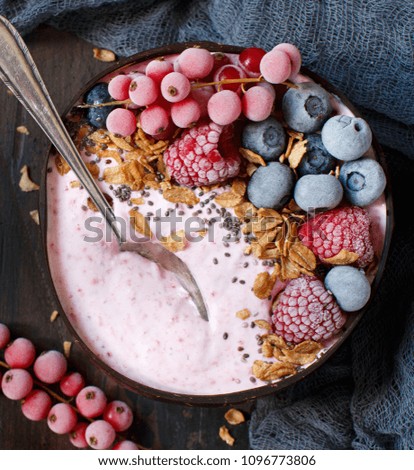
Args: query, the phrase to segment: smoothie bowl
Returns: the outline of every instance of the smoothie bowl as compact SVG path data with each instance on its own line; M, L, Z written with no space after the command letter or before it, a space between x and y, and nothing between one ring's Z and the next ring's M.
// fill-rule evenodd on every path
M384 175L382 154L364 120L329 84L300 68L300 53L290 45L279 45L269 54L257 49L203 43L181 44L137 54L92 80L69 106L65 122L85 162L118 218L121 230L129 241L159 243L185 261L199 286L208 309L208 321L200 317L194 304L175 276L135 253L122 252L99 212L63 158L51 150L45 171L43 224L47 258L52 280L68 326L100 367L131 390L150 397L196 405L236 403L270 393L298 381L318 367L341 345L356 325L378 285L386 259L391 233L391 202Z

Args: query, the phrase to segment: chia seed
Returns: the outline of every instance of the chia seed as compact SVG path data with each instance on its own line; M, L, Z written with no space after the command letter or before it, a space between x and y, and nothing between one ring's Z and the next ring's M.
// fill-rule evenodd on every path
M240 352L244 350L244 349L245 348L240 346L236 349Z
M244 263L243 264L243 268L246 268L250 265L248 264L250 263L246 262Z
M209 216L212 212L213 211L209 208L207 208L207 211L206 211Z
M213 258L213 264L217 265L218 263L218 259L217 258Z
M255 328L256 326L256 324L252 321L250 325L251 328Z
M236 283L237 281L237 277L233 277L232 279L232 283Z
M243 285L247 282L246 281L242 279L238 281L240 282L239 283Z
M181 216L182 216L186 213L182 210L180 210L179 212L178 210L178 215Z
M252 376L251 375L250 380L252 383L256 383L256 378Z
M153 206L154 205L153 201L149 200L148 203L149 206Z
M245 353L245 355L244 353L242 357L245 359L247 359L249 356L249 354Z
M223 254L226 256L224 257L230 257L231 255L231 254L227 252Z
M226 331L223 335L223 339L226 340L228 339L228 334Z

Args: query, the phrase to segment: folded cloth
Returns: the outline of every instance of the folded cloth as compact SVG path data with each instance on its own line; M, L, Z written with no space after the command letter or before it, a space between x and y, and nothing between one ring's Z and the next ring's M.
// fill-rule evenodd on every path
M301 49L304 65L333 83L363 112L381 143L397 151L388 153L395 201L397 223L389 260L382 283L371 307L350 339L330 361L304 381L267 399L258 400L250 425L250 441L253 449L348 449L414 448L414 329L412 284L414 265L414 224L402 209L404 202L412 200L413 162L402 156L414 157L414 65L412 54L414 3L403 0L292 0L288 2L284 0L169 0L0 0L0 13L8 18L23 33L28 33L42 22L73 32L99 46L111 49L120 55L129 55L142 50L180 41L208 40L243 46L259 46L268 50L279 42L291 42Z

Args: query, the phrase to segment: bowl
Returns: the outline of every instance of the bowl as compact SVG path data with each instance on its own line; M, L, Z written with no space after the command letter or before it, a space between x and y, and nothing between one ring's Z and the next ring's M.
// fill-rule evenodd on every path
M51 266L50 250L53 243L52 234L48 228L48 200L47 183L50 165L48 156L43 173L41 192L41 205L40 216L44 245L44 252L49 270L50 282L55 288L56 300L67 326L73 335L86 351L91 360L105 373L112 377L124 386L138 394L155 399L194 406L222 405L239 403L270 394L287 387L306 377L323 364L342 344L354 330L369 304L359 311L349 315L343 331L327 349L322 352L315 361L295 374L271 383L235 391L215 394L179 392L165 390L131 378L108 364L110 356L104 356L111 351L98 352L89 345L74 316L71 305L62 306L61 299L65 295L66 284L61 282L57 289L53 273L57 263ZM120 70L130 70L136 64L160 57L177 54L189 47L196 45L212 51L233 54L239 54L243 49L236 46L222 45L206 42L176 44L139 53L116 63L88 82L70 102L63 116L67 115L90 87L103 78ZM385 265L390 243L393 223L393 212L389 184L375 208L376 233L380 233L381 237L376 237L376 250L379 256L373 267L368 274L372 283L372 298L378 288ZM325 80L306 69L302 69L301 73L318 83L331 93L352 113L358 117L358 112L341 93ZM370 151L372 157L377 159L386 170L386 164L382 150L374 138ZM76 303L78 298L84 294L80 292L73 296L71 302ZM93 307L99 310L99 304ZM78 223L74 218L72 224ZM61 266L63 272L65 266ZM76 276L76 272L70 274Z

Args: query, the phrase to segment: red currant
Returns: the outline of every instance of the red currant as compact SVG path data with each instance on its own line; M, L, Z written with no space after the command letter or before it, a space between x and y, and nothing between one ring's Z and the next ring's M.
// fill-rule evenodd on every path
M239 56L239 62L242 68L249 74L255 76L260 76L260 63L262 58L266 53L266 51L260 48L254 47L244 49Z
M217 70L214 76L214 81L217 82L225 80L234 79L238 79L245 78L246 75L242 68L235 65L229 64L230 65L225 65ZM241 83L230 83L228 84L216 85L216 88L222 90L228 90L236 92L240 92L241 88Z

